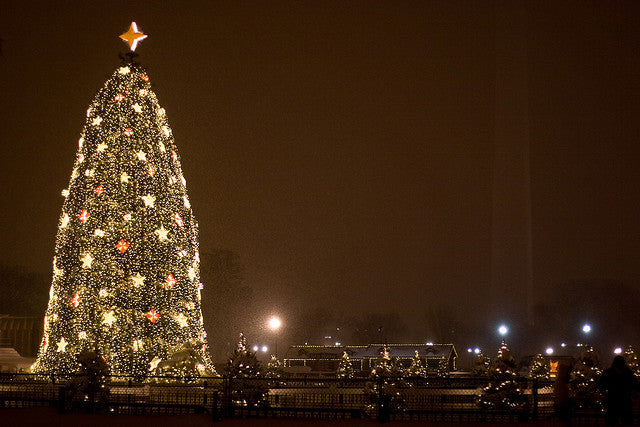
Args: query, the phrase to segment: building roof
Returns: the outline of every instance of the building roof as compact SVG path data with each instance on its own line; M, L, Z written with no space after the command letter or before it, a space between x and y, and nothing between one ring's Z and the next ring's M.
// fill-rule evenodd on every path
M367 345L356 345L352 346L346 345L329 346L297 345L290 346L285 355L284 359L339 359L346 350L350 359L370 359L377 358L383 350L385 344L371 344ZM457 357L457 353L454 348L453 344L387 344L391 357L410 358L414 357L416 349L421 357L430 358L442 358Z

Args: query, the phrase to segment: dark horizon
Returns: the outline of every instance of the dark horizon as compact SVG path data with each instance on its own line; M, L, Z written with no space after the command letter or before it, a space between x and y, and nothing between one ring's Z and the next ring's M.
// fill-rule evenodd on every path
M513 326L509 338L525 349L563 340L581 340L580 325L588 320L602 346L640 344L640 202L638 157L640 128L640 5L636 2L438 2L275 2L253 5L230 2L192 2L170 5L108 1L99 4L8 1L0 17L0 104L1 178L4 194L0 264L10 279L0 288L11 306L0 306L0 313L21 306L41 315L33 304L46 304L57 223L87 105L115 68L126 46L118 37L134 19L148 37L137 49L173 130L195 216L199 220L206 322L214 352L231 344L241 330L256 342L275 342L263 325L272 313L284 319L280 342L319 341L337 327L354 337L372 338L380 322L395 340L458 340L459 351L475 345L497 345L496 326L503 322ZM20 279L19 268L37 278Z

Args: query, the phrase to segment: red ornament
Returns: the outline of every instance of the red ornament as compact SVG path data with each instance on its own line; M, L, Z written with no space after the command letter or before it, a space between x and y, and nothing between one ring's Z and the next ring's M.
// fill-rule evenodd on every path
M97 187L94 190L95 193L99 196L104 190L102 186L101 185Z
M181 227L184 227L184 222L182 218L179 213L176 213L175 216L176 223Z
M142 75L141 78L145 81L149 81L149 77L146 75Z
M169 288L173 288L177 282L173 275L171 273L166 279L167 284Z
M146 314L146 318L150 320L152 323L156 323L156 322L160 316L159 312L158 314L153 308Z
M124 97L121 93L119 93L115 96L115 100L117 101L121 101Z
M78 306L81 299L78 294L79 293L75 293L73 298L70 299L70 301L75 308Z
M121 253L124 253L130 245L123 239L121 239L115 246L117 249L121 251Z
M90 214L86 211L88 210L82 210L82 211L78 216L79 220L84 224L86 223L90 216Z
M155 174L157 170L151 165L149 165L148 170L149 175L153 177Z
M133 133L132 129L128 128L127 127L124 131L124 134L127 136L132 136L133 134Z

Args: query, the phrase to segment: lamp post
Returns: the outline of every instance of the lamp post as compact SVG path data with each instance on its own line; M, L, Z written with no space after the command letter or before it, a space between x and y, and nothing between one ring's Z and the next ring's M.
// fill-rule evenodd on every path
M584 333L585 337L585 346L588 348L590 346L589 341L589 336L592 330L592 328L590 324L589 323L585 323L582 327L582 332Z
M498 332L501 337L502 343L506 342L505 341L505 337L507 334L509 330L507 326L503 324L498 327Z
M276 357L278 356L277 345L277 334L279 329L281 328L282 324L281 320L276 316L272 316L268 321L268 326L271 331L275 334L275 353Z

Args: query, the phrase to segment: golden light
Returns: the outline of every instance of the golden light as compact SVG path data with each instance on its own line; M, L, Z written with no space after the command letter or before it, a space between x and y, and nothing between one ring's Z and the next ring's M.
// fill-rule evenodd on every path
M274 316L275 317L271 317L268 322L268 325L270 329L275 331L277 330L281 327L282 323L280 319L279 318Z

